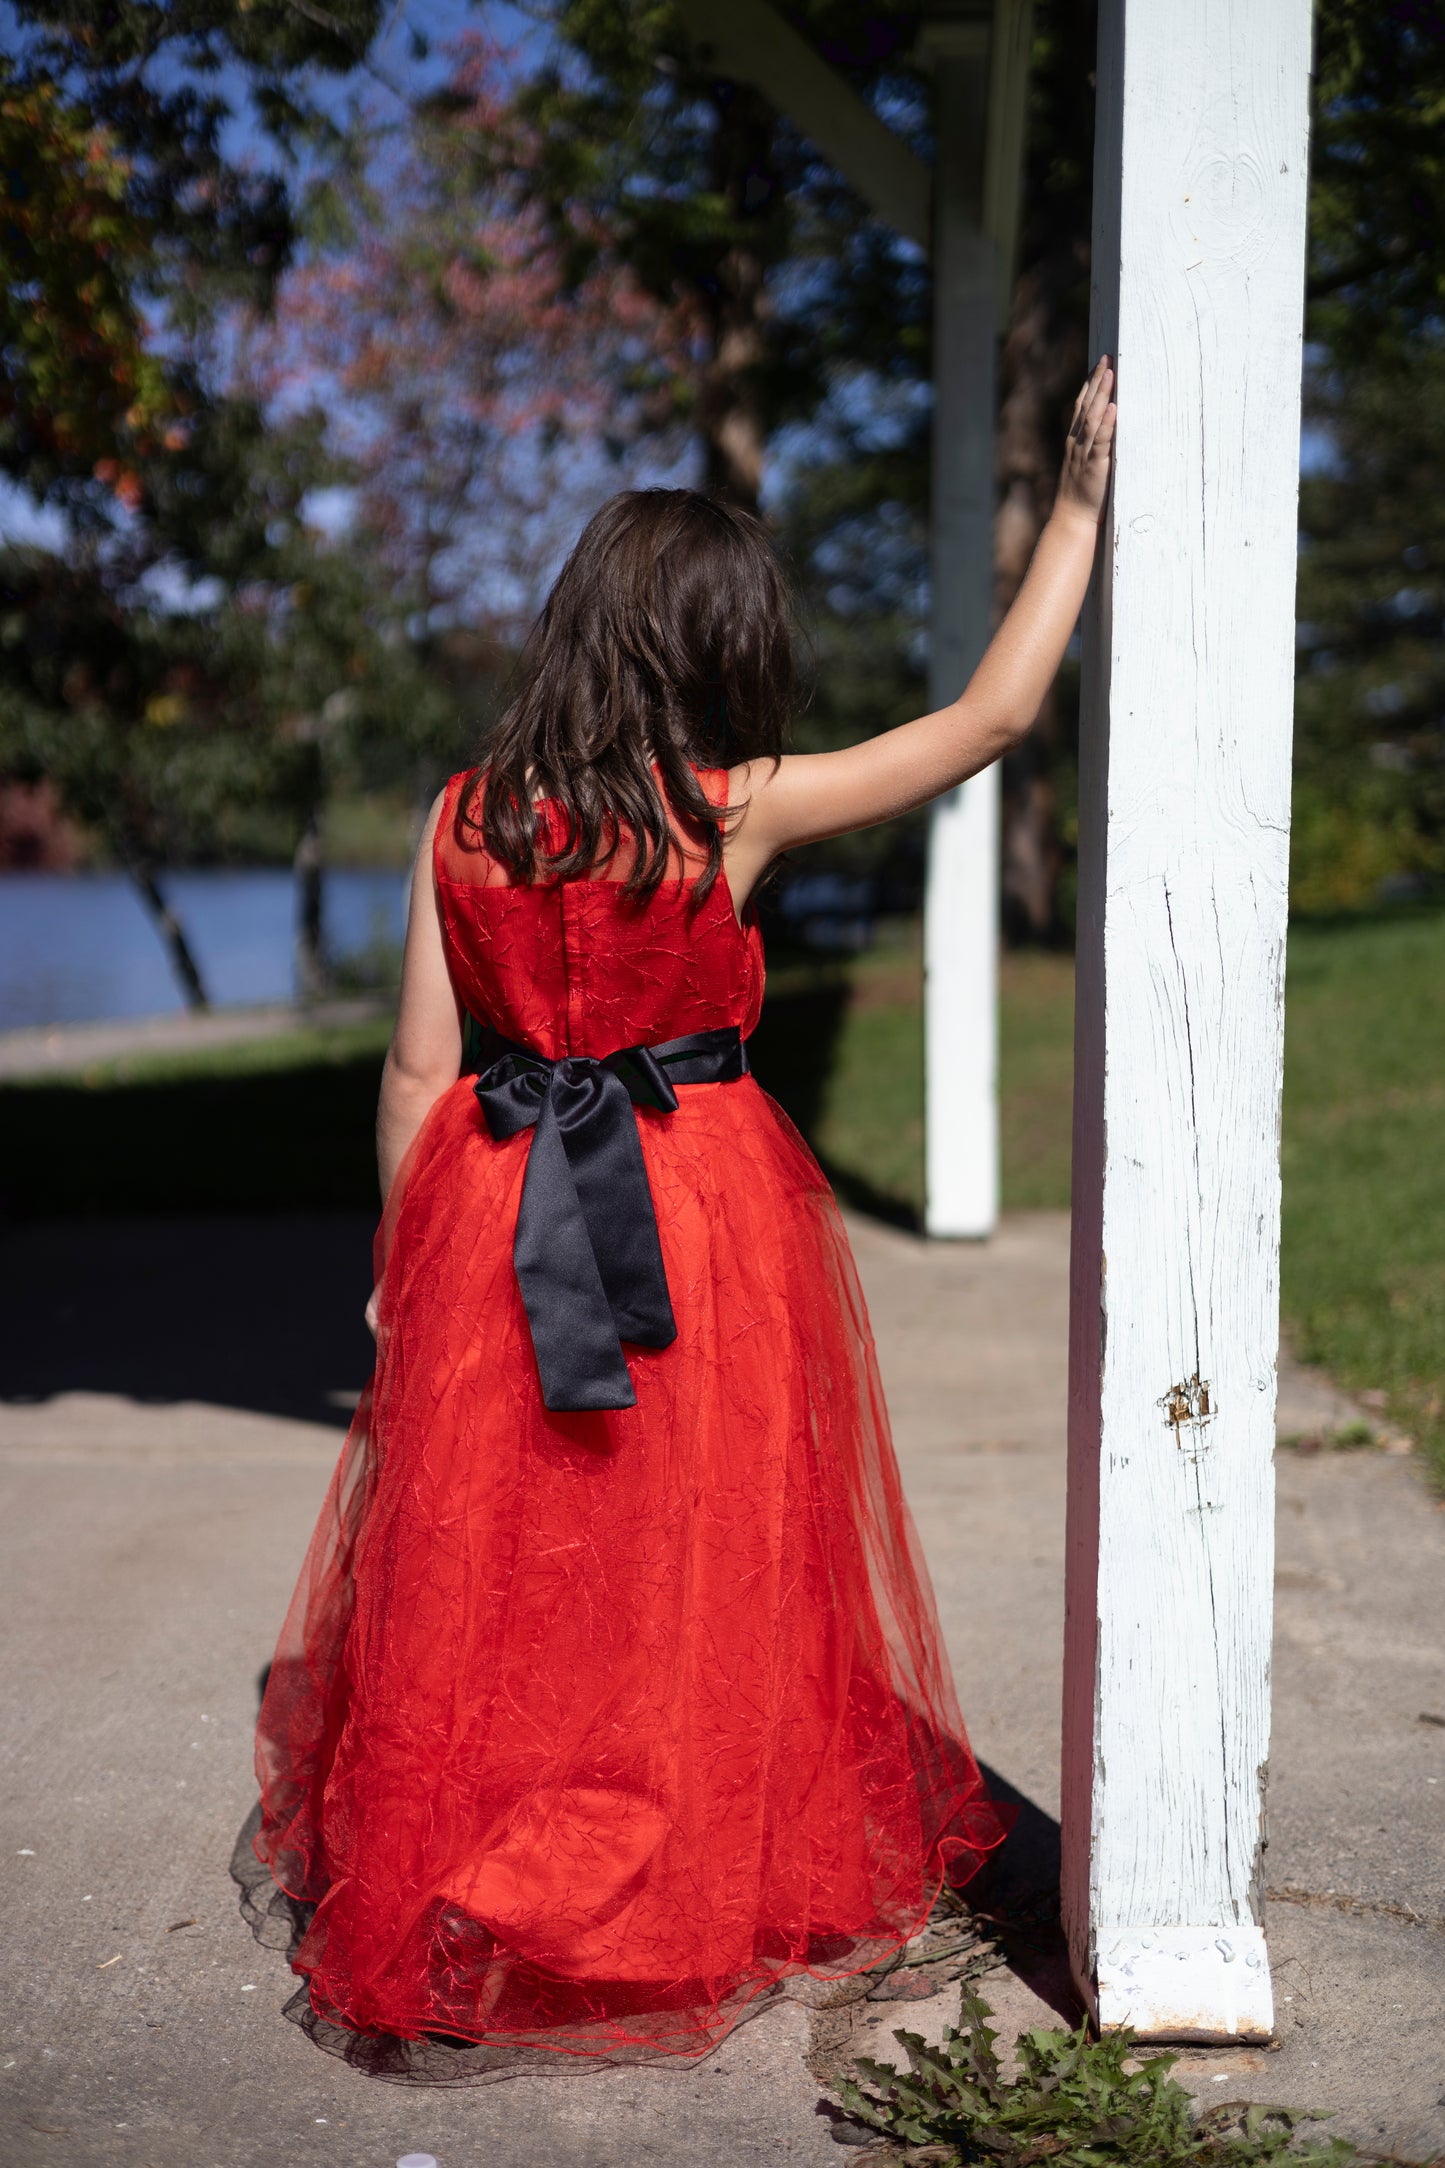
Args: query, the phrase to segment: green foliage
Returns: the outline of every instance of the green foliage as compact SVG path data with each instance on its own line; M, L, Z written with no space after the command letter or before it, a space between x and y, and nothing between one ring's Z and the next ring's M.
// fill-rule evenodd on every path
M1324 688L1306 678L1296 689L1296 768L1292 796L1290 859L1290 903L1296 917L1362 909L1394 878L1429 873L1436 855L1412 818L1404 778L1410 771L1379 772L1359 742L1358 720L1344 687L1337 684Z
M1319 11L1311 163L1306 414L1325 449L1324 464L1305 474L1301 493L1300 632L1292 898L1298 910L1359 908L1389 876L1445 879L1445 299L1445 262L1436 239L1445 222L1445 16L1438 4L1382 9L1368 0L1327 0Z
M349 477L291 426L257 427L259 393L228 402L215 329L234 303L263 307L297 250L296 157L324 143L336 171L362 142L342 139L317 88L365 62L379 2L21 0L0 78L0 254L7 277L0 355L0 471L63 508L80 545L63 565L9 552L0 658L0 761L55 773L71 809L170 855L288 846L337 776L414 793L460 755L459 709L490 701L497 660L387 572L401 524L329 551L298 514L304 490ZM602 273L647 298L598 436L696 433L711 481L748 494L762 465L817 652L816 693L797 735L806 748L858 739L918 711L925 653L930 276L763 98L717 79L670 0L534 0L541 32L515 64L504 111L457 129L479 105L465 68L420 119L457 195L535 218L575 300ZM1294 903L1310 911L1359 907L1390 877L1445 879L1445 346L1445 126L1445 37L1439 0L1405 8L1324 0L1319 12L1310 209L1307 413L1330 456L1303 484ZM1086 314L1092 8L1038 0L1021 279L1005 353L1000 488L1039 509L1051 486L1057 415L1073 384ZM915 56L915 0L787 0L788 19L922 155L931 156L930 80ZM1049 828L1032 860L1058 866L1052 933L1069 925L1074 721L1066 694L1005 772L1006 816ZM415 266L441 322L468 278L516 291L525 265L439 245L432 205L416 216ZM912 878L922 851L919 824L826 846L832 860ZM417 400L446 487L458 441L433 425L469 400ZM226 130L242 106L269 132L264 157L230 158ZM154 579L214 596L200 612L159 606ZM13 627L33 606L47 653ZM402 287L394 335L404 348L413 312Z
M154 236L127 202L129 167L106 131L95 126L50 80L17 81L14 63L0 55L0 169L6 177L0 223L0 271L5 299L0 361L0 466L44 488L66 468L95 471L127 496L137 487L129 455L178 418L179 406L160 359L146 347L138 290L153 256Z
M1418 338L1438 347L1445 282L1445 262L1433 241L1445 225L1445 16L1437 0L1384 9L1371 0L1325 0L1317 14L1311 149L1309 334L1327 348L1333 367L1343 368Z
M1318 910L1359 907L1392 872L1445 880L1445 461L1445 343L1421 341L1377 351L1313 386L1313 416L1329 428L1334 464L1303 481L1301 515L1305 538L1300 570L1301 668L1297 699L1296 817L1293 888L1297 906Z
M1176 2058L1166 2053L1138 2061L1138 2042L1127 2029L1092 2042L1084 2025L1071 2032L1033 2029L1018 2041L1019 2077L1011 2081L1003 2074L988 2006L966 1985L961 1996L961 2031L947 2027L941 2048L903 2029L894 2034L909 2060L904 2074L866 2058L855 2065L871 2090L845 2079L837 2091L851 2117L899 2144L902 2158L1023 2168L1046 2162L1053 2168L1103 2168L1132 2163L1151 2168L1251 2168L1251 2164L1282 2160L1341 2168L1358 2156L1343 2140L1295 2142L1295 2125L1315 2118L1276 2107L1230 2102L1196 2114L1188 2093L1169 2075Z
M852 191L824 167L787 121L753 93L722 81L687 38L681 16L666 0L549 0L542 13L553 40L547 59L520 89L517 105L537 144L527 186L568 251L570 274L578 282L610 251L629 263L645 290L668 302L685 293L714 331L727 314L739 257L751 258L764 279L783 265L813 273L775 294L758 330L760 348L743 363L758 389L768 430L816 406L827 369L838 360L916 376L927 367L927 283L914 259L864 215ZM855 0L804 0L781 10L866 99L886 101L891 123L927 147L925 83L910 55L919 11L896 0L863 9ZM677 396L692 399L697 386L682 382Z
M31 547L0 550L0 771L52 778L67 806L125 867L148 868L203 859L288 855L323 801L337 768L357 759L369 738L421 727L436 702L367 585L364 561L308 524L307 495L335 476L314 424L269 428L256 404L233 398L208 404L193 420L184 457L151 462L150 516L102 539L76 538L64 557Z
M184 9L144 0L15 0L9 54L0 65L0 141L5 179L0 258L6 277L0 322L0 467L40 498L60 495L75 511L113 491L133 510L145 497L144 455L167 421L190 412L202 394L184 344L226 302L266 303L296 241L283 161L303 142L334 131L312 92L316 79L360 62L379 21L379 0L333 0L324 11L270 0L239 8L223 0L189 0ZM273 160L228 158L224 130L242 107L271 132Z
M362 64L381 21L380 0L329 0L325 8L276 0L185 0L13 0L12 49L24 79L64 84L128 163L127 196L132 213L155 233L169 271L222 282L232 295L261 301L286 261L296 236L283 162L298 145L335 141L335 127L320 88ZM226 133L243 110L268 138L267 155L228 156Z
M697 434L707 484L748 500L763 474L816 642L818 695L800 724L799 743L814 747L868 735L918 711L922 656L917 645L925 551L930 295L928 265L877 221L758 92L721 80L666 0L545 0L539 11L551 37L543 62L519 84L514 108L528 148L519 164L515 140L496 130L476 147L480 175L490 186L504 165L523 201L539 214L575 291L610 266L624 272L668 319L672 336L635 354L631 411L662 436L683 426ZM912 53L920 14L911 4L860 5L857 0L797 0L782 11L864 99L929 156L928 80ZM874 860L895 841L887 835L831 855Z

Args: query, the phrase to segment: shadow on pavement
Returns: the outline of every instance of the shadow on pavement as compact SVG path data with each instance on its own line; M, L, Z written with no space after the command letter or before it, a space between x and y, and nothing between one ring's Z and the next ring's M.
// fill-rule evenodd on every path
M1002 1805L1017 1808L1017 1821L1008 1839L968 1886L965 1895L969 1910L992 1923L998 1931L1011 1971L1070 2026L1077 2024L1084 2010L1072 1977L1060 1916L1061 1824L988 1764L979 1764L991 1795Z
M194 1400L345 1428L372 1364L372 1344L362 1316L371 1281L372 1215L339 1213L277 1217L206 1217L46 1221L7 1228L0 1238L0 1310L7 1321L0 1360L0 1401L37 1402L66 1391L119 1394L144 1404Z
M319 1055L272 1069L190 1069L162 1078L88 1082L84 1075L0 1089L0 1210L16 1221L110 1214L373 1211L378 1208L374 1128L382 1055L376 1049Z

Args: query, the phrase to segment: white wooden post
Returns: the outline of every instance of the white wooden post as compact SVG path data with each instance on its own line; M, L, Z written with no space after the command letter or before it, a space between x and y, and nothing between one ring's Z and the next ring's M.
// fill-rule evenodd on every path
M1032 17L1032 0L957 0L926 18L918 43L935 64L935 403L932 472L930 699L938 707L957 697L987 645L992 616L996 335L1009 307L1017 246ZM931 813L924 915L926 1230L935 1237L980 1238L992 1234L999 1209L998 1008L1000 774L995 765L937 804Z
M997 252L982 220L988 105L987 24L935 24L925 29L926 48L935 55L934 358L931 573L930 702L937 708L958 697L989 638L993 581L994 443ZM999 932L999 772L995 765L937 803L930 818L924 915L926 1229L934 1237L982 1237L992 1233L998 1212L997 967Z
M1063 1793L1065 1915L1076 1974L1105 2028L1127 2022L1152 2039L1268 2036L1273 2008L1263 1928L1263 1798L1268 1745L1281 1070L1311 0L1102 0L1095 171L1093 349L1117 353L1121 414L1113 495L1085 636L1069 1429L1070 1473Z

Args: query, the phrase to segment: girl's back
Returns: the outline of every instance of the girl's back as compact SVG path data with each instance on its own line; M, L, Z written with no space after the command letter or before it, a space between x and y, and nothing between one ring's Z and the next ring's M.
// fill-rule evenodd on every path
M763 945L755 922L740 925L724 870L698 901L699 852L675 842L665 878L650 897L640 900L626 888L631 859L626 837L611 862L586 878L521 883L488 852L479 828L457 814L474 793L472 776L458 776L447 786L434 840L436 891L452 980L469 1013L548 1057L609 1055L619 1047L732 1024L748 1035L756 1024L763 992ZM699 780L714 803L726 802L726 772L698 770ZM555 808L548 816L548 841L561 843Z

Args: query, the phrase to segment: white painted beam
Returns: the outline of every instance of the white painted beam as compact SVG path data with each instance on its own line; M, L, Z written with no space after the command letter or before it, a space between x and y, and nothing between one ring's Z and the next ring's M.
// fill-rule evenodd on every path
M1031 0L994 0L992 15L925 21L919 45L933 60L936 79L935 273L930 672L930 698L935 707L955 699L985 651L992 621L996 332L1007 319L1017 246L1032 17ZM998 1011L1000 773L996 764L938 803L930 818L924 917L925 1005L925 1226L932 1237L981 1239L993 1233L999 1209Z
M982 208L983 227L996 243L998 280L997 311L1000 331L1007 327L1017 269L1026 143L1027 102L1033 31L1033 0L995 0L989 48L990 77Z
M930 170L824 59L764 0L676 0L691 37L710 53L721 75L756 86L824 156L886 224L926 251L930 237Z
M934 297L935 396L932 462L930 701L936 707L957 698L982 655L991 630L993 555L996 247L980 226L988 83L987 49L968 55L943 47L935 57L937 160L935 192ZM999 771L994 765L936 804L930 818L924 916L926 1229L935 1238L982 1238L993 1232L998 1212L997 969L999 934Z
M1148 2038L1254 2038L1273 2029L1262 1898L1263 1790L1268 1747L1281 1072L1311 0L1102 0L1098 78L1091 349L1116 352L1121 400L1116 475L1085 632L1069 1422L1070 1475L1064 1730L1064 1904L1075 1973L1106 2028L1129 2022Z

